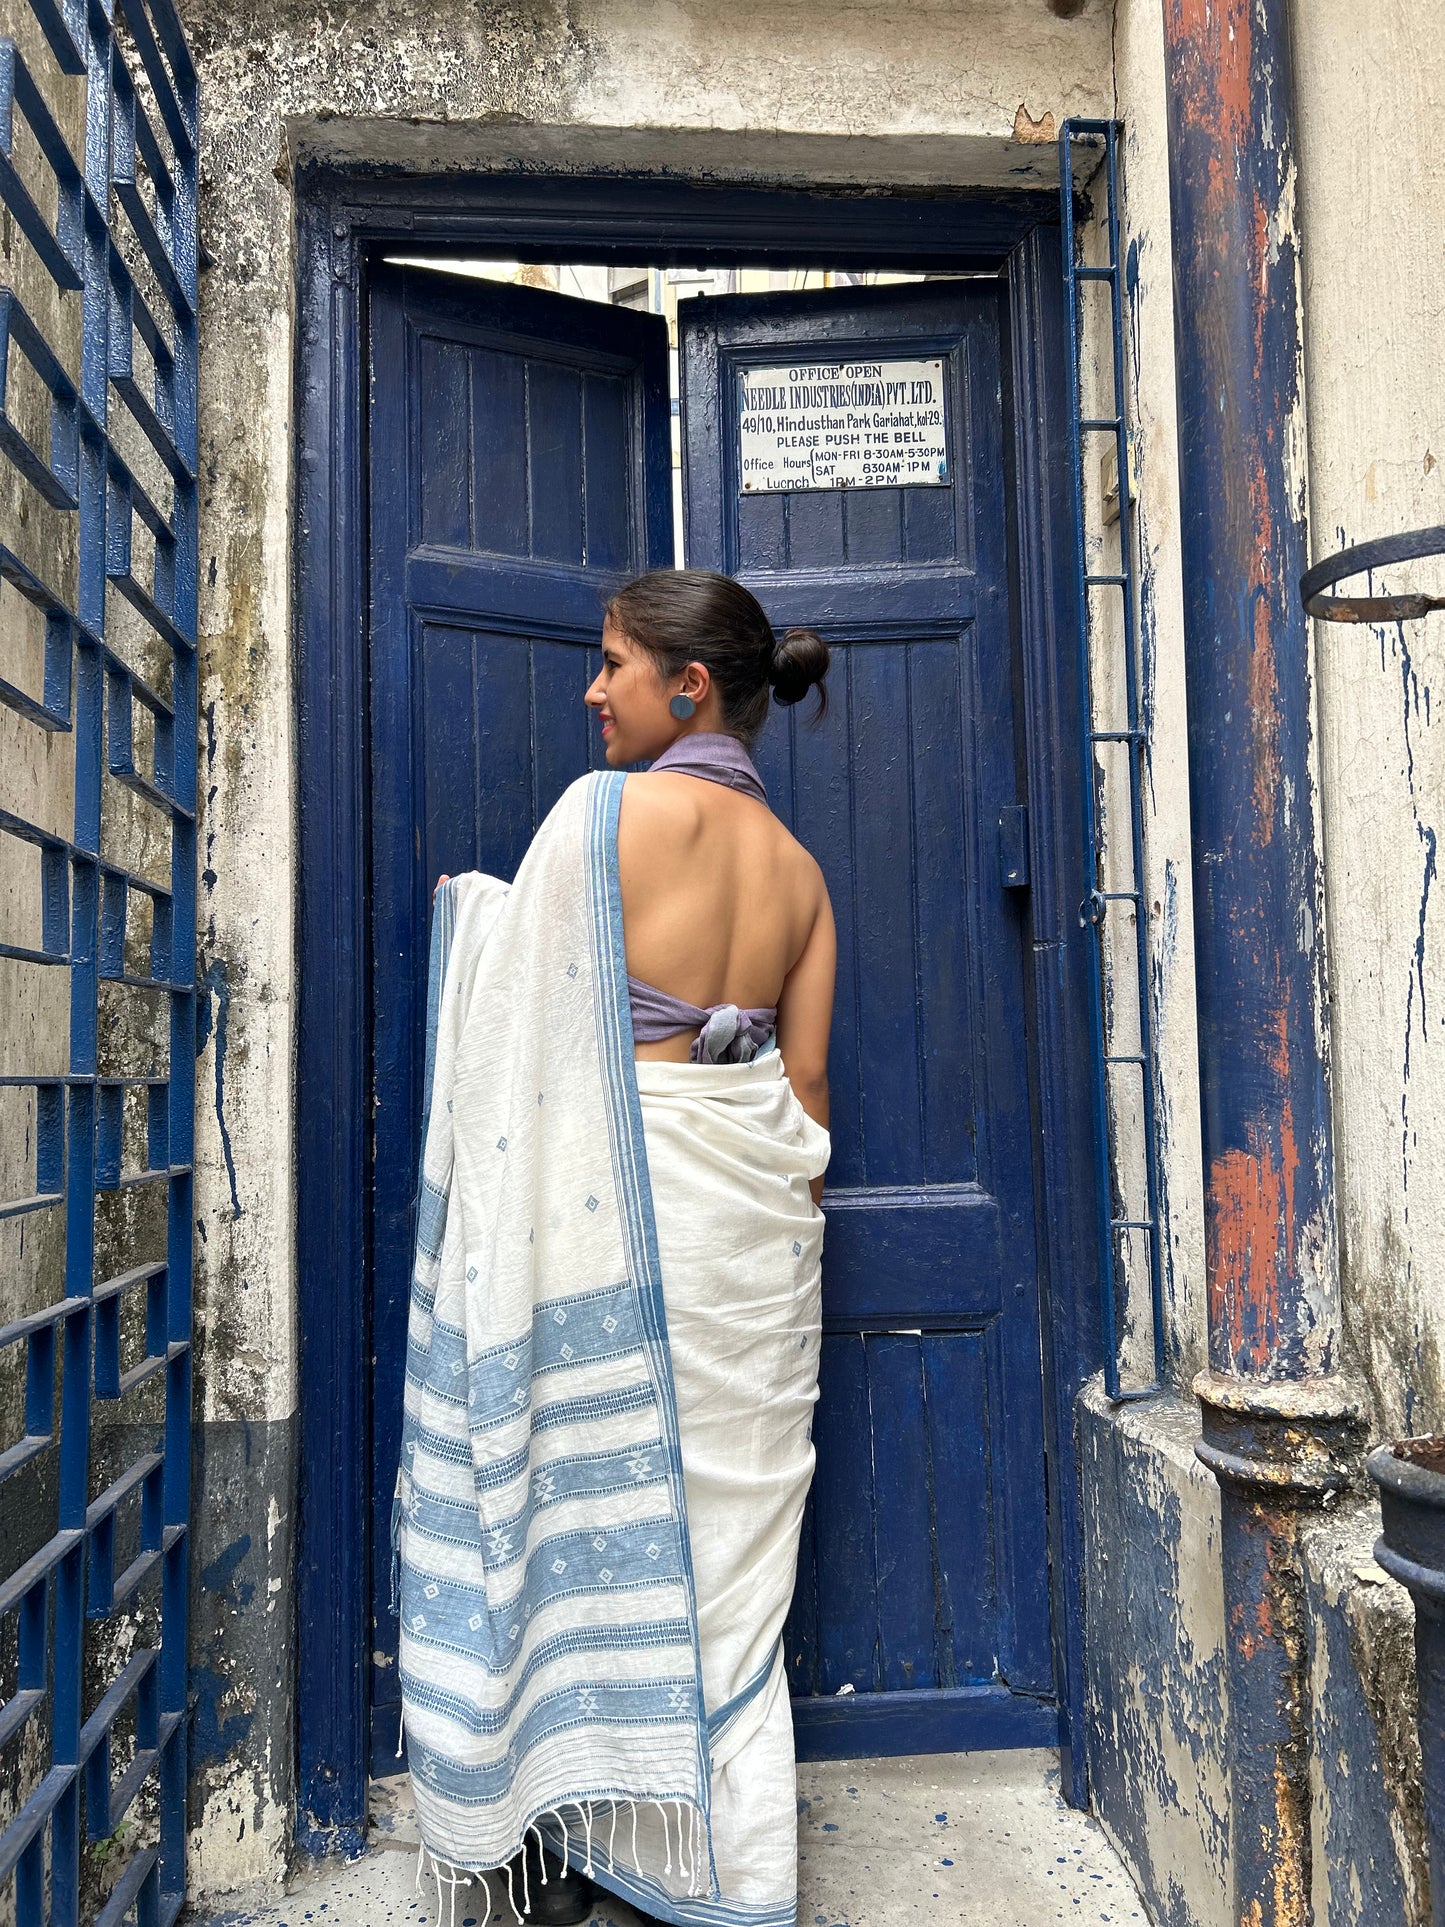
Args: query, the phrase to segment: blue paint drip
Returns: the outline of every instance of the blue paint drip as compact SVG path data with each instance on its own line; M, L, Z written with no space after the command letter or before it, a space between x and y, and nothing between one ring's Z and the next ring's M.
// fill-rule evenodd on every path
M209 812L218 792L216 784L212 783L207 790L207 810L208 814L205 846L206 858L201 879L208 892L214 889L218 876L211 861L215 838L215 832L209 821ZM217 747L215 724L215 703L206 704L204 715L206 731L206 765L208 776L213 772Z
M1402 722L1407 756L1407 782L1417 836L1425 851L1415 943L1408 983L1401 1088L1401 1149L1405 1223L1409 1222L1410 1149L1412 1138L1409 1110L1409 1088L1416 994L1418 988L1421 1041L1428 1042L1425 970L1426 929L1430 896L1437 870L1437 836L1434 827L1422 821L1416 787L1411 718L1419 719L1421 712L1421 686L1415 671L1403 622L1396 625L1401 675ZM1429 715L1427 687L1425 706L1426 725ZM1381 642L1383 660L1384 634L1382 629Z
M224 1077L229 1015L229 987L226 962L218 958L209 965L201 980L202 988L215 998L215 1107L230 1190L233 1218L238 1219L244 1212L239 1200L233 1151L224 1113ZM197 1047L200 1051L212 1029L208 999L202 1000Z

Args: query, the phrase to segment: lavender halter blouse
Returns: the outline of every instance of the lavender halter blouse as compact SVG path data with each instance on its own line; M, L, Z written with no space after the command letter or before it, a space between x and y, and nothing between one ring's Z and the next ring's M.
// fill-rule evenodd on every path
M690 1050L691 1062L748 1062L774 1043L777 1014L776 1007L740 1008L732 1003L698 1008L628 974L634 1042L655 1042L692 1030L697 1032ZM766 790L741 741L723 733L699 732L682 736L651 765L652 771L673 771L724 784L767 804Z

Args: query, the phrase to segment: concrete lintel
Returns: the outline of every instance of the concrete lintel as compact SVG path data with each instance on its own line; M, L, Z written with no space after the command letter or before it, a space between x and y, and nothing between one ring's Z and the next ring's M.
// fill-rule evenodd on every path
M1058 149L1054 139L1004 140L988 136L921 133L896 136L865 136L685 127L629 127L525 122L502 115L464 122L395 117L303 115L286 121L286 147L293 163L394 170L422 174L523 171L795 186L1010 190L1058 188ZM1079 165L1092 165L1092 156L1082 153Z

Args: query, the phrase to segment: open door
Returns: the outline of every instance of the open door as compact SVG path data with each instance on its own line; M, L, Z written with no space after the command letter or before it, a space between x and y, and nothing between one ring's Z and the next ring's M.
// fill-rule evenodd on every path
M631 575L672 562L667 324L661 318L545 292L390 266L372 279L370 336L372 1033L372 1560L372 1772L396 1772L400 1696L390 1584L390 1512L400 1441L414 1197L420 1150L430 898L437 875L474 868L512 877L539 822L568 784L602 758L581 699L596 670L603 603Z
M997 282L937 282L687 301L680 311L687 560L741 576L777 626L817 625L836 649L824 725L774 710L756 754L773 806L823 865L838 919L840 974L830 1057L834 1148L825 1197L824 1325L816 1469L787 1644L800 1756L839 1757L1058 1742L1051 1653L1034 1179L1025 1026L1027 860L1006 529L1000 294Z

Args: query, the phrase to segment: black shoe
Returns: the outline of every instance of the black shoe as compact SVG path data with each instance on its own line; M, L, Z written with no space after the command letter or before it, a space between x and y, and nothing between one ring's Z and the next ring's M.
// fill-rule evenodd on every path
M523 1919L534 1927L574 1927L590 1918L594 1908L595 1888L593 1881L570 1865L564 1876L560 1862L549 1853L545 1854L546 1884L542 1881L538 1846L529 1836L524 1848L530 1905L523 1910ZM522 1890L522 1855L512 1865L514 1889L519 1895Z

